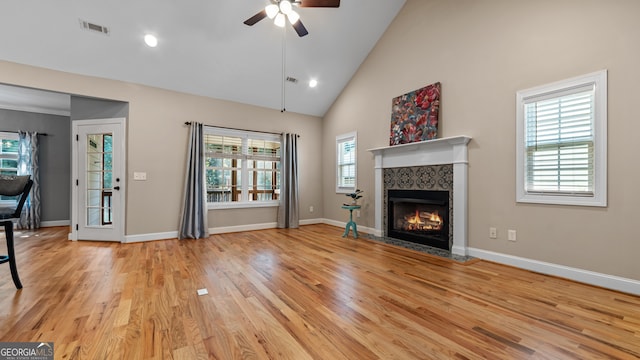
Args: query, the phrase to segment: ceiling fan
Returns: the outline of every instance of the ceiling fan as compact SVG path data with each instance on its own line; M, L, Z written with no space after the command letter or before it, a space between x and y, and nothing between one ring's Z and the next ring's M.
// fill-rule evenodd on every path
M339 7L340 3L340 0L270 0L271 4L267 5L264 9L248 19L244 21L245 25L252 26L266 17L273 19L275 24L280 27L284 27L286 22L285 16L292 25L299 37L303 37L309 33L300 20L299 14L293 10L293 5L301 7Z

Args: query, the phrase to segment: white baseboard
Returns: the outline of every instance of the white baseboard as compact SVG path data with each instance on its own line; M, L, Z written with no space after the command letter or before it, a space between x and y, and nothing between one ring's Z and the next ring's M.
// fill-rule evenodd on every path
M215 234L235 232L259 230L277 228L277 222L270 223L254 224L245 225L222 227L210 228L209 230L210 234ZM324 223L325 219L319 218L313 219L305 219L299 221L299 225L305 225L320 224Z
M60 220L56 221L42 221L40 225L40 227L49 227L66 226L70 226L70 220Z
M330 219L322 219L322 223L325 224L334 226L339 227L345 228L346 224L346 222L342 222Z
M178 231L169 231L171 232L155 233L144 234L132 235L126 235L125 238L124 243L129 243L142 242L159 240L172 239L176 239L178 236Z
M253 224L221 227L209 228L209 234L217 234L237 232L259 230L277 228L277 222L273 222L271 223ZM125 236L125 240L124 243L130 243L150 241L169 239L174 239L178 237L178 231L170 231L170 232L129 235ZM305 220L301 220L299 225L305 225L323 223L323 219L309 219Z
M272 223L255 224L223 227L209 228L209 234L215 234L235 232L260 230L276 228L278 224L274 222ZM299 225L325 224L345 228L347 222L341 222L323 218L317 218L313 219L299 220ZM371 234L375 234L375 229L368 227L358 225L357 227L359 232Z
M451 252L451 253L456 255L465 256L470 255L468 254L468 250L467 248L455 245L452 245Z
M325 219L320 218L316 218L314 219L310 219L300 220L299 223L301 225L305 225L320 224L324 223L324 221Z
M250 224L244 225L230 226L211 228L209 228L209 233L212 234L230 233L235 232L250 231L268 229L277 228L277 222L271 222L273 223Z
M510 255L474 248L467 248L468 255L482 259L488 260L544 274L556 276L588 284L602 287L619 291L636 295L640 295L640 281L586 270L535 260Z
M345 228L347 223L345 222L338 221L329 219L323 219L322 223L338 227ZM380 235L376 235L376 231L375 228L367 227L359 225L358 226L356 223L358 232L360 232L375 235L373 236L378 236Z

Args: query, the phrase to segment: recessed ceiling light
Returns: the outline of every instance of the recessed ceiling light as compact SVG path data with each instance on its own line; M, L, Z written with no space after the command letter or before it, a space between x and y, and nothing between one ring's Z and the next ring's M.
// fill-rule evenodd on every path
M318 83L316 79L311 79L309 82L309 87L313 88L317 86Z
M156 47L158 43L158 42L157 38L153 35L151 34L147 34L144 36L144 40L147 46L152 47Z

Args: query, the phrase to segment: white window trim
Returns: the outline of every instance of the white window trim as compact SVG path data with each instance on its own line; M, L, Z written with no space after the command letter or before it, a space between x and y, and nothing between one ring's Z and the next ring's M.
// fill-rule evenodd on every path
M255 132L248 130L240 130L216 127L212 126L203 126L204 134L211 134L237 137L245 139L249 138L254 139L276 141L282 142L282 136L278 134ZM280 205L280 200L262 201L255 201L241 200L243 201L225 202L207 202L207 210L220 209L255 208L270 207L276 207ZM248 186L248 181L243 181L242 194L248 194L247 189L244 188ZM248 170L244 167L241 172L244 180L248 175ZM243 143L243 154L245 151L246 144Z
M345 193L343 194L354 192L357 188L357 170L358 166L357 157L357 132L354 131L336 136L336 156L335 171L336 193ZM349 140L353 138L355 151L354 156L355 171L354 172L354 186L352 187L339 186L339 172L338 167L339 165L340 143Z
M594 206L607 207L607 73L606 69L596 72L520 91L517 92L516 101L516 136L516 201L524 203L555 204L562 205ZM524 101L533 96L541 96L591 84L595 85L594 106L594 196L583 196L540 194L527 193L525 189L525 169L526 165L525 134L526 120L524 114Z

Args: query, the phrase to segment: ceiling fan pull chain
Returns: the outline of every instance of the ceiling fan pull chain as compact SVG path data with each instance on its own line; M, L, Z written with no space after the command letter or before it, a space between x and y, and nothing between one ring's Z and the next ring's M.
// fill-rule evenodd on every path
M282 86L281 93L281 112L285 112L286 110L286 106L285 108L286 103L285 99L286 95L285 87L286 67L286 27L283 28L282 45L282 71L281 82Z

